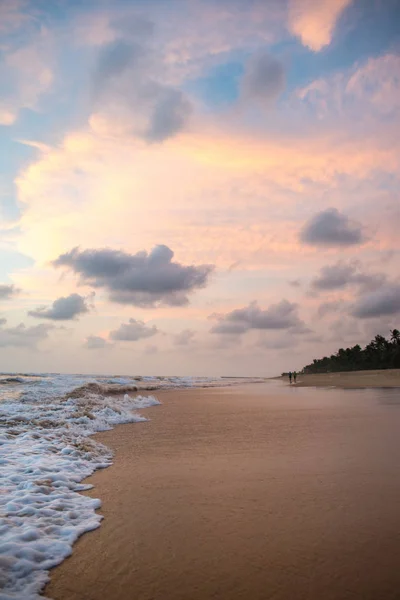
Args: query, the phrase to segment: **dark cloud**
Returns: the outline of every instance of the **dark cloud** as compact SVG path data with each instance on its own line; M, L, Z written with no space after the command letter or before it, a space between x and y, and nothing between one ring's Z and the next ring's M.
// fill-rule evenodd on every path
M312 288L320 290L331 290L343 288L351 282L355 272L355 268L353 265L339 262L337 264L321 268L320 273L311 283Z
M195 335L195 331L194 331L190 329L186 329L177 334L174 338L174 344L178 346L184 346L189 344L193 339Z
M385 284L387 280L387 276L383 273L370 273L372 274L364 273L356 273L354 277L352 282L360 287L360 291L363 292L372 291L379 288Z
M144 322L133 319L130 319L128 323L122 323L118 329L110 332L109 338L116 341L138 341L138 340L154 336L159 332L156 326L147 326Z
M0 299L11 299L21 291L17 288L16 288L14 284L0 284Z
M91 350L94 349L101 349L113 346L108 341L100 336L96 336L92 335L87 337L85 342L84 347Z
M123 133L140 136L150 142L161 142L173 136L184 129L192 113L192 103L184 92L177 88L157 80L152 76L152 72L160 72L145 38L151 36L152 24L147 22L143 35L138 35L140 24L136 23L136 33L124 36L104 47L100 53L93 80L94 98L96 108L108 123L124 121Z
M211 330L212 333L226 334L241 334L252 329L261 330L265 329L270 330L287 329L300 326L302 323L297 314L297 304L291 303L283 299L280 303L271 305L268 309L262 310L255 301L251 303L246 307L235 310L225 315L216 316L218 322Z
M250 329L245 323L232 322L223 318L215 325L210 329L211 333L227 335L240 335L244 333Z
M400 284L387 284L381 288L361 296L354 305L351 312L354 317L361 318L371 318L400 314Z
M301 282L298 278L297 280L291 280L287 283L293 287L297 288L301 287Z
M359 285L361 290L366 291L375 289L381 286L386 280L385 274L381 273L375 273L369 274L361 271L359 263L355 262L347 263L340 261L333 265L323 267L320 271L319 276L314 279L311 284L313 289L322 291L342 289L350 285Z
M161 305L180 306L188 303L188 294L196 289L205 287L209 276L213 269L213 265L186 266L172 260L174 254L167 246L159 245L152 249L150 253L143 251L133 255L120 251L109 249L93 249L82 251L77 247L61 256L52 263L57 267L67 267L79 275L84 283L88 283L95 287L107 289L110 293L110 300L120 303L146 307L153 307Z
M155 24L148 18L146 16L134 14L124 14L123 17L118 17L112 21L113 28L126 39L143 41L152 36L155 30Z
M184 128L192 112L192 105L184 93L179 90L170 87L153 84L153 98L157 98L152 109L148 127L145 136L148 141L155 142L160 142L176 134Z
M48 333L53 327L52 325L42 324L31 327L26 327L22 322L17 326L8 328L4 328L5 320L0 325L0 347L18 347L35 348L38 343L48 338Z
M330 208L316 214L311 220L306 223L300 233L300 239L303 243L316 246L338 247L342 247L360 244L365 241L362 226L358 223L354 222L334 208Z
M248 61L242 83L242 89L245 97L257 100L267 104L276 100L285 88L285 71L281 62L274 57L267 53L262 53L254 56Z
M313 333L313 330L306 325L305 323L301 322L299 324L294 326L290 328L290 333L296 335L305 335Z
M53 302L52 306L48 308L44 307L40 307L35 310L29 311L28 315L38 318L42 318L54 320L70 320L74 319L79 315L89 312L89 307L86 299L78 294L74 293L66 297L61 297Z
M142 47L138 43L127 42L123 40L118 40L104 47L100 54L95 75L95 88L98 92L104 84L105 85L108 79L120 76L126 69L134 67L143 56L144 52Z

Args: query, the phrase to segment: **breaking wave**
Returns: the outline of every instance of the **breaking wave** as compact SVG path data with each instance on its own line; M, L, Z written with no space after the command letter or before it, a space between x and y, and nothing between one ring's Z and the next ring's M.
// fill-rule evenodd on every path
M119 395L127 393L138 392L138 385L127 385L105 384L101 384L94 382L90 382L76 388L67 394L68 397L76 399L80 398L84 398L88 396L88 394L96 394L102 396L106 396Z
M0 377L0 385L19 384L34 383L36 380L32 378L24 377L26 376L9 376L7 377Z

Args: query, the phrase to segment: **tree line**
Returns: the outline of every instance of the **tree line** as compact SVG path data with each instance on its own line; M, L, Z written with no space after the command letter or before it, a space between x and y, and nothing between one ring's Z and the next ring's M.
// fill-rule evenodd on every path
M381 335L376 335L374 339L362 349L360 345L356 345L345 349L341 348L334 354L329 357L326 356L320 359L314 359L312 363L303 368L303 373L320 373L344 371L366 370L400 368L400 331L394 328L390 333L390 340Z

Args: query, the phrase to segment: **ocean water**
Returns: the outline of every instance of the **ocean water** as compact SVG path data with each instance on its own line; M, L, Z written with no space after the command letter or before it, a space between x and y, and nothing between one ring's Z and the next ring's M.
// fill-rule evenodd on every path
M97 469L109 466L112 462L112 455L109 449L89 436L95 433L106 430L123 423L139 423L148 419L137 411L160 403L154 394L157 390L199 387L229 386L244 383L241 379L214 378L89 376L88 375L40 374L0 374L0 600L34 600L42 597L39 593L49 578L48 571L71 554L73 544L81 534L99 527L102 517L96 511L101 505L100 501L79 493L91 487L80 482Z

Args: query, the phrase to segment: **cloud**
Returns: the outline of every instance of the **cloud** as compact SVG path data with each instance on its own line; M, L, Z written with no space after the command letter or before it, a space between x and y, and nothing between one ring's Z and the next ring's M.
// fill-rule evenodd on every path
M39 307L35 310L28 311L28 315L38 318L42 318L54 320L70 320L74 319L79 315L89 312L89 307L87 304L86 299L78 294L74 293L66 297L61 297L54 301L51 307L48 308L44 307Z
M360 297L353 307L351 313L354 316L358 318L370 318L400 314L400 284L388 284L383 287L373 291Z
M26 14L24 14L23 10L26 6L26 2L23 0L2 0L0 7L0 32L6 34L19 28L24 24L27 18Z
M143 48L138 44L122 40L118 40L109 44L102 49L99 56L97 67L94 77L95 85L95 90L101 93L102 87L106 85L109 79L119 76L127 69L134 66L140 59L143 55Z
M147 326L144 322L136 320L131 318L128 323L122 323L118 329L111 331L109 335L110 339L117 341L138 341L138 340L154 336L159 332L156 326Z
M154 83L149 87L148 91L156 101L152 108L151 118L145 135L148 141L156 142L160 142L176 134L184 128L192 112L192 106L188 99L182 91Z
M101 50L93 81L97 107L89 120L94 131L129 134L143 138L149 142L161 142L175 135L185 128L192 112L192 104L184 92L154 76L160 70L151 51L142 38L139 42L132 38L139 37L130 35L131 39L120 38L114 41ZM151 26L148 30L148 36L152 31Z
M84 347L90 350L107 348L113 346L107 340L100 336L91 335L86 338L84 345Z
M341 213L335 208L329 208L318 213L305 224L300 233L300 240L302 243L316 246L340 247L362 244L365 240L361 224L352 221L346 216Z
M313 333L313 330L306 325L305 323L301 322L299 324L294 326L290 328L290 333L296 335L304 335Z
M0 103L0 125L10 126L16 122L21 109L26 108L35 109L41 96L50 90L53 80L53 62L54 52L52 34L44 27L38 28L33 17L29 18L27 14L22 9L19 14L5 11L5 23L9 22L8 26L2 22L3 14L3 3L0 5L0 32L3 25L6 30L6 34L2 36L2 52L0 56L0 81L6 82L2 88ZM12 25L16 26L13 32Z
M290 286L297 288L301 287L301 281L300 279L296 279L294 280L289 280L289 282L288 282Z
M194 331L190 329L185 329L175 336L174 337L174 344L178 346L184 346L189 344L193 339L195 335L195 331Z
M284 89L285 85L285 71L283 65L279 60L267 53L255 54L248 62L242 81L242 90L244 97L259 101L268 104L273 102L277 99Z
M320 124L322 119L331 118L332 125L338 127L340 118L345 118L344 124L347 129L361 122L363 123L363 133L365 138L365 127L372 125L375 131L379 128L385 130L385 125L398 121L400 106L400 55L392 53L388 53L377 57L370 58L362 64L358 63L343 71L336 72L315 80L296 92L297 98L301 100L303 108L307 108L310 114L318 117Z
M21 291L13 284L0 284L0 299L11 299Z
M216 325L211 328L210 332L214 334L233 335L240 335L247 332L250 328L244 323L240 323L230 322L228 318L226 321L223 317Z
M302 324L297 314L297 304L291 303L286 300L283 300L276 304L272 304L269 308L264 310L259 307L256 301L251 302L249 305L243 308L234 310L226 315L213 315L218 319L218 323L211 328L211 333L226 334L234 334L239 335L252 329L261 330L269 330L288 329L292 327L296 327Z
M315 51L319 51L331 43L336 23L345 8L350 4L352 0L289 0L288 25L291 32L301 39L302 44Z
M327 340L337 342L342 346L349 343L351 344L362 343L365 337L365 336L357 320L341 315L340 318L331 323L329 327L331 334Z
M389 53L382 56L372 57L364 64L351 73L349 78L346 82L345 93L357 105L364 103L366 98L368 99L368 110L386 118L392 116L398 117L400 106L400 56L397 54Z
M319 307L317 313L320 318L324 318L327 314L331 313L336 312L342 308L344 304L344 300L336 300L338 301L333 301L322 303Z
M162 305L181 306L188 303L188 294L196 289L205 287L209 276L213 269L212 265L187 266L172 261L174 254L166 245L158 245L149 252L143 251L133 254L110 249L91 249L83 251L77 248L59 256L52 264L56 267L67 267L80 276L82 281L98 288L106 288L110 293L110 299L117 303L148 307L154 307Z
M374 273L370 274L362 272L357 262L347 263L340 261L338 263L329 266L325 266L321 268L319 276L314 279L311 283L312 288L316 290L326 291L331 290L342 289L350 285L359 285L361 290L372 290L382 285L386 280L386 275L382 273Z
M27 327L22 323L14 327L4 328L5 320L0 321L0 347L21 347L34 348L42 341L48 338L48 333L53 327L52 325L42 324L31 327Z
M330 290L344 288L347 284L351 282L355 272L355 265L338 262L337 264L330 266L325 266L321 268L319 276L314 279L311 283L312 288L319 290Z

